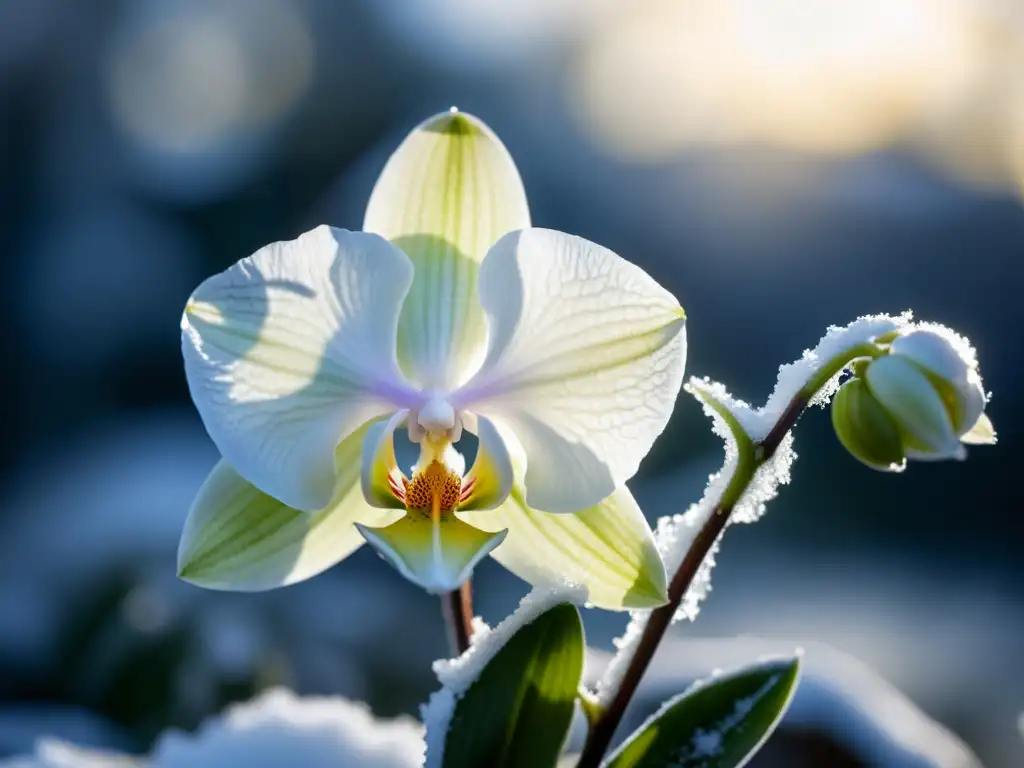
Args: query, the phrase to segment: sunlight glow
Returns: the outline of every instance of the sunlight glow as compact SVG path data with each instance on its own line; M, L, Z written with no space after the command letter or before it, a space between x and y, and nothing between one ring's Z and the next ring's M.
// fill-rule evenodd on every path
M882 146L900 139L928 114L939 110L969 87L978 75L984 48L969 0L719 0L647 0L610 17L584 48L571 81L581 121L610 152L631 159L655 159L687 147L752 143L823 154L849 154Z

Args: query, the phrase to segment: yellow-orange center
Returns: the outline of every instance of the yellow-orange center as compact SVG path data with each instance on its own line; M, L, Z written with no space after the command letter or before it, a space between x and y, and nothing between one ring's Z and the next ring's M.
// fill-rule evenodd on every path
M441 461L434 459L408 482L405 491L406 508L411 511L419 511L433 517L446 516L454 510L460 498L462 481L460 476L452 471Z

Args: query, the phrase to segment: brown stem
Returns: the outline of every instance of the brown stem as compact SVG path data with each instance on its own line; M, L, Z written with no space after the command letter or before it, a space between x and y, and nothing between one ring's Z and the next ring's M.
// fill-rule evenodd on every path
M597 768L655 652L703 562L725 528L734 507L752 478L754 469L772 457L785 436L794 426L816 390L808 394L805 389L791 401L764 440L754 444L754 465L745 478L739 478L740 488L733 488L732 481L695 538L683 561L673 577L668 588L669 602L651 613L637 646L614 697L591 729L576 768Z
M448 633L449 644L454 657L460 655L469 648L473 613L471 580L467 580L459 589L441 595L442 609Z

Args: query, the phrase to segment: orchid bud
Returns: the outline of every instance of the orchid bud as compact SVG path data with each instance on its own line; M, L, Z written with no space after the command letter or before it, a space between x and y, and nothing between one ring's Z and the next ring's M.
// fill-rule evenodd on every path
M962 443L990 444L995 442L995 432L984 411L986 399L973 351L966 341L947 329L937 327L918 327L893 339L885 356L862 362L854 368L854 378L841 388L833 405L833 424L840 441L857 458L870 466L883 470L900 468L904 458L927 460L962 459L967 455Z

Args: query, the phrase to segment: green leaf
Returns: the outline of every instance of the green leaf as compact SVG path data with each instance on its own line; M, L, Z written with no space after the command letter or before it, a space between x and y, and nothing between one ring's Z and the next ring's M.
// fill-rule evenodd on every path
M572 719L577 689L581 679L585 646L582 623L577 609L567 602L553 607L515 634L487 665L479 677L457 702L446 739L443 764L445 768L513 768L550 768L556 765Z
M686 692L666 702L662 709L632 735L605 764L605 768L736 768L745 764L758 750L777 725L789 704L799 676L799 657L764 661L726 675L718 676L699 682Z

